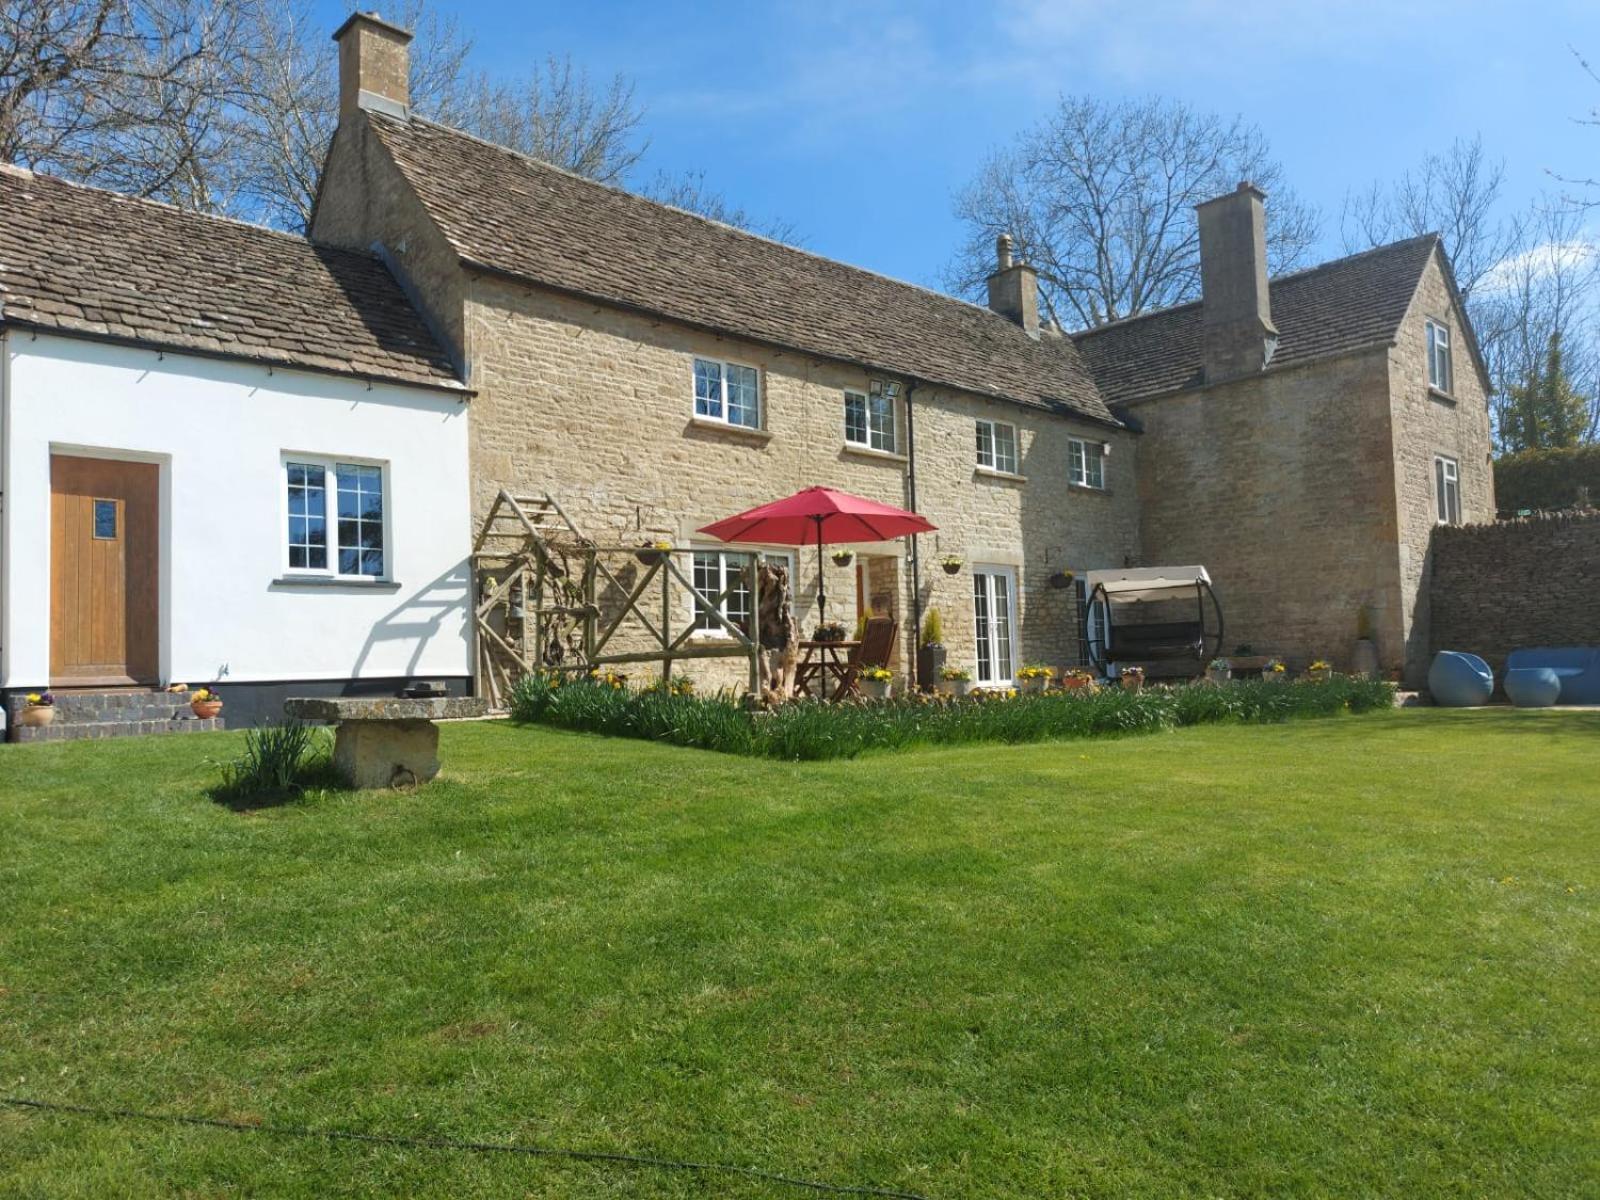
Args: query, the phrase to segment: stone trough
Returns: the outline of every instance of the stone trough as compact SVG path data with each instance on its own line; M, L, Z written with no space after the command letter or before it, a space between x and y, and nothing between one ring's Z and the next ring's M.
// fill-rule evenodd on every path
M437 721L481 717L487 713L487 700L472 697L408 698L368 697L344 697L336 698L293 698L284 702L287 717L336 725L333 765L351 786L360 789L416 786L435 777L439 770Z

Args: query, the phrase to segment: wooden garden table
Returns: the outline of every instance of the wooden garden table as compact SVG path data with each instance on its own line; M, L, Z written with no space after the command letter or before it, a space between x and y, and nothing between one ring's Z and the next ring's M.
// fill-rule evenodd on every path
M796 692L802 696L816 695L825 700L836 701L843 699L848 681L849 653L861 644L854 640L827 641L803 640L798 644L803 654L796 673Z

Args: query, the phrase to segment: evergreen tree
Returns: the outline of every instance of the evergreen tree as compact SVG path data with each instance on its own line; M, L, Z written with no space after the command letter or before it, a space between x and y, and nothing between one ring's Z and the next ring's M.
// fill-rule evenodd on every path
M1589 426L1590 398L1579 391L1570 378L1564 362L1560 331L1550 334L1544 361L1532 365L1525 381L1510 388L1510 401L1502 421L1501 438L1504 448L1510 452L1534 449L1572 447L1583 442Z

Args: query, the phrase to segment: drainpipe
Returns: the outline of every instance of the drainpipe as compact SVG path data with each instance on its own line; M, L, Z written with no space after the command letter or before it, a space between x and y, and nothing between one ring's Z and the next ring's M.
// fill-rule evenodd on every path
M910 538L910 555L912 583L912 636L910 646L911 675L919 686L924 682L917 677L917 664L920 645L922 610L920 591L920 563L918 535L912 534ZM907 476L907 506L913 513L918 511L917 492L915 430L913 396L918 384L913 380L908 382L905 393Z

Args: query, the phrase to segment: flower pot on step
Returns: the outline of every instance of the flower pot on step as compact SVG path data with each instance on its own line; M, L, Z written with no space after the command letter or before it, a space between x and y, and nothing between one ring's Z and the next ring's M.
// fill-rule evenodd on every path
M213 719L220 715L223 707L223 701L214 700L192 700L190 706L195 717L205 720Z
M42 727L49 726L55 718L55 709L53 705L28 705L23 708L19 716L19 723L25 727Z

